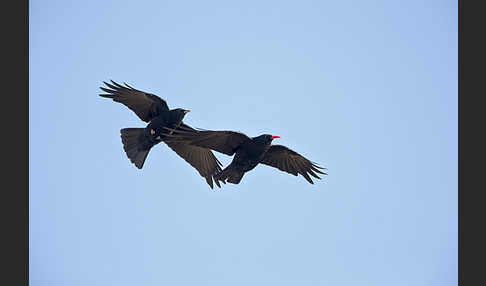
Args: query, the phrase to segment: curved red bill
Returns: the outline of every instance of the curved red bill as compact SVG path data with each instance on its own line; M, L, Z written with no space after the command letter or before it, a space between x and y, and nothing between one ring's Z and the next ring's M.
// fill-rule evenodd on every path
M279 138L281 137L279 136L272 136L272 139Z

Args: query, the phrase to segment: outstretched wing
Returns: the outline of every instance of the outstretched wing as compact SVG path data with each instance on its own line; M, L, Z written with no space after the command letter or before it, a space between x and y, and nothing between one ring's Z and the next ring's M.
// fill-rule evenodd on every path
M313 182L309 175L309 174L316 178L321 179L316 173L328 175L318 169L327 169L318 166L301 155L294 151L284 146L280 145L271 145L271 146L260 163L261 163L277 168L282 171L295 175L301 174L309 183L313 184Z
M221 171L221 167L222 165L218 159L214 155L210 149L192 145L186 142L180 142L174 141L172 142L163 140L174 152L175 152L198 171L201 176L205 178L210 187L213 188L213 177ZM193 129L187 125L182 122L179 128L189 129L189 130ZM219 181L215 180L217 186L220 187Z
M140 119L148 123L162 111L168 111L169 109L166 101L155 95L135 89L127 84L123 86L111 80L112 84L105 82L104 83L108 88L101 87L99 88L109 94L99 94L100 96L113 99L116 102L120 102L136 113Z
M189 144L205 148L208 148L227 155L233 155L241 144L252 141L249 137L242 133L233 131L218 131L187 129L183 126L175 130L166 128L174 133L168 135L167 141L176 142L185 142Z

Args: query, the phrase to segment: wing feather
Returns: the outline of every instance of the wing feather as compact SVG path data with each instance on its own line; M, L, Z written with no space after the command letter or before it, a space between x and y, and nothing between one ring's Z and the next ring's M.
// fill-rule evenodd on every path
M222 165L220 161L215 157L213 153L210 149L192 145L188 144L188 142L178 141L163 141L175 152L199 172L200 175L206 179L206 181L211 188L213 188L213 179L215 175L222 171ZM196 130L183 123L182 122L177 130L182 128L186 130ZM219 181L215 180L214 181L219 188L220 186Z
M213 150L228 155L233 155L241 144L252 141L247 135L240 132L230 131L219 131L203 130L189 129L182 127L175 130L173 129L165 128L173 132L168 137L167 141L174 142L183 142L200 147L212 149Z
M116 102L122 103L135 113L142 120L149 123L154 117L158 116L161 111L168 111L169 108L165 100L153 94L138 90L125 83L125 87L113 81L111 83L103 82L109 88L101 87L99 88L107 94L98 94L102 97L109 98Z
M261 162L262 163L274 167L280 170L291 174L296 176L299 174L303 176L309 183L314 184L309 174L316 178L321 179L316 173L326 175L328 174L319 170L320 169L327 169L321 167L294 151L287 147L280 145L273 145L269 148Z

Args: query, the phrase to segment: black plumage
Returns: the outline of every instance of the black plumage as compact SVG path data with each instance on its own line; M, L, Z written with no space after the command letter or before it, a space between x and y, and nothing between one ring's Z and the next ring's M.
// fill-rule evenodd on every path
M327 173L320 171L326 169L317 165L296 152L282 145L271 145L273 139L281 137L266 134L251 138L241 132L227 131L195 130L182 127L176 130L168 128L167 130L174 132L168 135L168 142L184 142L193 145L213 150L228 155L234 155L232 162L220 173L215 176L215 180L237 184L240 182L244 174L253 169L260 163L274 167L280 170L297 176L299 174L303 176L309 183L314 184L310 176L321 179L316 173L327 175Z
M213 188L213 176L221 171L221 165L210 149L182 142L166 142L167 136L170 132L164 128L170 128L176 130L182 127L186 130L195 130L183 122L183 118L190 111L179 108L175 109L169 109L166 101L156 95L138 90L126 84L123 86L111 80L111 83L103 82L109 88L99 87L107 94L100 94L101 97L110 98L117 102L121 103L137 114L139 118L149 124L144 128L125 128L120 130L123 147L129 159L140 170L143 166L148 154L152 147L161 142L165 143L174 151L198 171L201 176L205 178L210 187ZM215 180L216 185L220 187L219 181Z

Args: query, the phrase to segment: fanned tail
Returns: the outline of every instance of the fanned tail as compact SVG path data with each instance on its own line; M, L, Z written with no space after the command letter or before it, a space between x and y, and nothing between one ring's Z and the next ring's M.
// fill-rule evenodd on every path
M148 154L150 150L154 144L149 141L144 135L144 128L125 128L120 130L123 147L127 155L130 160L137 168L141 169L143 166Z

